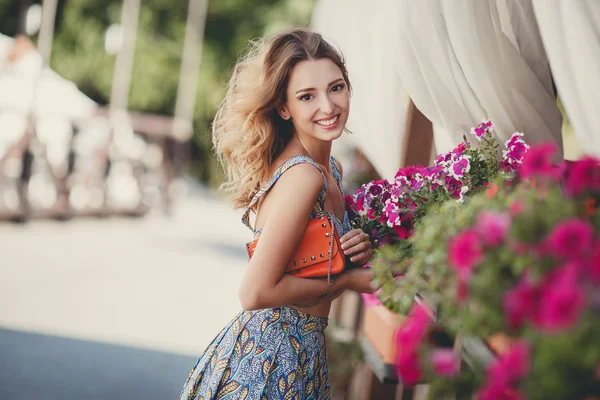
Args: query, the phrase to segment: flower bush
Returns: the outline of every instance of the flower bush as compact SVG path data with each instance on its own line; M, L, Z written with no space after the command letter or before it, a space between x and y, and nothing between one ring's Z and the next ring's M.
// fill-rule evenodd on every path
M383 285L381 292L376 295L393 311L408 312L413 300L397 295L394 283L396 277L405 273L412 258L412 242L408 240L411 236L417 223L427 214L449 200L461 204L468 198L486 189L490 181L512 182L523 161L523 157L529 147L523 139L523 134L517 132L506 142L502 153L493 133L493 124L489 121L484 121L479 125L471 130L471 136L477 145L473 146L466 138L454 150L439 155L431 167L411 166L399 169L392 183L384 180L370 182L362 186L354 196L346 196L346 205L354 225L370 235L372 241L377 249L382 251L382 256L377 255L373 264L379 283ZM468 245L468 235L459 244ZM370 302L374 296L368 296Z
M412 262L402 278L393 282L392 295L412 300L416 292L424 297L429 307L437 312L437 322L454 334L484 338L500 333L508 336L510 345L489 364L475 358L457 368L458 359L451 350L434 348L423 340L428 323L418 305L398 332L398 371L403 380L414 384L426 375L433 383L431 397L437 398L466 386L474 390L478 399L583 399L600 393L600 215L595 208L600 194L600 161L589 157L574 163L552 164L553 145L543 145L527 149L522 146L520 136L513 136L505 151L505 158L498 168L516 171L509 159L519 157L516 184L507 186L501 176L462 205L449 201L428 212L415 227L410 239ZM380 262L392 265L395 255L389 251L381 251Z

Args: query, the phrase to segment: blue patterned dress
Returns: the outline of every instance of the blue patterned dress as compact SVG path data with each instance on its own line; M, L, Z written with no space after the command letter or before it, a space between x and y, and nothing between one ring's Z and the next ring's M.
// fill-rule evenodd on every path
M200 357L190 374L180 396L180 400L271 400L275 399L296 400L327 400L331 398L326 359L325 341L323 332L328 323L328 319L310 315L286 306L275 308L240 312L216 337ZM293 166L302 163L309 163L321 170L313 160L304 156L294 156L280 166L266 186L255 195L242 219L249 228L249 211L256 203L275 183L284 172ZM312 219L323 210L327 188L324 174L324 183L311 217ZM345 212L342 222L334 216L336 228L341 236L352 228ZM332 157L330 161L334 176L341 191L341 176Z

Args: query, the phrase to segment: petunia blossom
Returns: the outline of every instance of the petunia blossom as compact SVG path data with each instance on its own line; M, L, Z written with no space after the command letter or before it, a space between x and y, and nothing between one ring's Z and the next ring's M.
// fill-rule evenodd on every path
M449 260L450 264L460 276L465 276L465 274L470 274L471 269L480 262L483 260L483 253L480 238L476 231L468 229L460 233L450 240L449 247Z
M574 162L567 162L565 174L565 186L567 193L573 196L577 196L585 191L596 192L600 191L600 160L590 157L586 157L582 159Z
M552 164L552 158L556 151L556 144L549 142L530 148L523 157L523 161L520 169L520 173L523 178L545 177L548 178L557 179L560 171Z
M547 239L548 247L555 257L562 259L569 259L578 258L587 253L591 248L594 237L594 228L586 221L577 218L573 218L556 224L550 233Z
M502 300L502 304L504 312L508 325L512 329L516 329L522 326L524 322L533 318L537 311L540 294L540 290L533 282L528 271L526 270L521 279L516 286L511 289L504 294Z
M576 263L570 263L552 272L547 278L541 289L539 310L533 323L537 328L550 333L560 332L571 327L576 324L585 306L585 296L583 291L578 282L578 272L580 269Z
M459 367L458 358L454 350L450 349L437 349L432 352L431 357L432 368L435 373L440 376L449 377L455 376L459 371Z
M491 246L496 246L503 242L511 223L510 216L506 213L484 210L478 216L475 228L477 232L482 236L484 244Z

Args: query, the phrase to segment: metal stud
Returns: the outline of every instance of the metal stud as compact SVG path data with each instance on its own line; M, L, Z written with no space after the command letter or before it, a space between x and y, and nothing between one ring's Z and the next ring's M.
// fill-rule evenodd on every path
M326 224L322 224L322 227L325 228L328 226Z
M307 262L307 259L303 259L302 262L305 263Z
M293 264L295 266L299 265L298 264L297 261L294 261Z
M311 260L314 261L316 260L316 257L315 256L311 256Z
M321 253L320 256L322 258L324 258L325 257L323 253Z
M326 237L330 237L330 233L326 233L325 235Z

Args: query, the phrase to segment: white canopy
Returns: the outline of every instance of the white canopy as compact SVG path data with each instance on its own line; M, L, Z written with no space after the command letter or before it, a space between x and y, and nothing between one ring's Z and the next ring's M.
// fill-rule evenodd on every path
M558 90L566 111L585 152L600 157L600 76L598 69L600 62L600 0L533 0L536 16Z
M340 48L346 59L350 78L354 91L351 102L351 110L348 125L353 134L340 140L359 148L367 157L381 176L388 179L392 178L399 168L406 115L409 99L396 72L394 55L390 50L394 45L395 39L392 34L391 29L393 23L389 10L395 0L380 0L378 6L363 0L320 0L314 8L312 26L333 44Z

